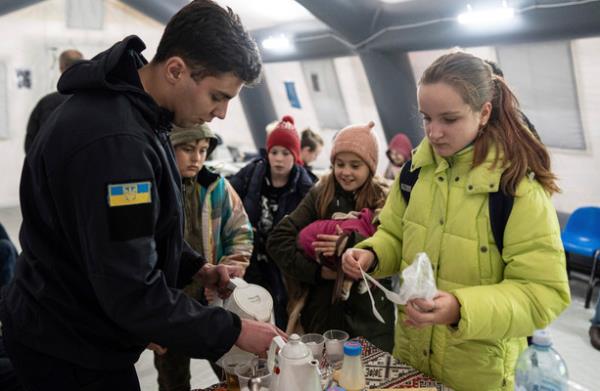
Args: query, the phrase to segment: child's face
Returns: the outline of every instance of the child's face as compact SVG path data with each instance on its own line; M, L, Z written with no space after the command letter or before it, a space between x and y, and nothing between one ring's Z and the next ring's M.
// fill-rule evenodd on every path
M202 139L200 140L192 141L187 143L181 144L175 147L175 155L180 175L185 178L195 177L202 168L207 156L207 152L209 147L209 139Z
M273 146L270 150L268 154L268 159L272 175L283 176L288 176L293 168L295 159L293 154L286 148L282 146Z
M310 147L305 147L301 149L301 158L304 163L308 165L309 164L316 160L320 153L322 149L321 145L317 144L316 148L315 149L311 151Z
M389 157L392 162L396 165L402 165L405 161L404 156L400 153L399 152L394 150L390 150L389 153Z
M346 191L354 191L362 187L369 177L370 171L366 163L356 154L349 152L340 152L335 157L333 170L335 178L342 188Z
M478 134L479 129L486 124L491 113L491 102L485 102L481 110L476 112L466 103L453 87L445 83L441 83L425 84L420 86L418 92L419 109L423 116L423 122L426 135L432 147L439 156L448 157L453 155L474 141Z

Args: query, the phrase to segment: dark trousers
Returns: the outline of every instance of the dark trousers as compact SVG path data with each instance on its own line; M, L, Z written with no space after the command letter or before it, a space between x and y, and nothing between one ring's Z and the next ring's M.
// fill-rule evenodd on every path
M106 391L110 390L129 391L140 391L139 381L133 364L128 368L117 370L104 370L88 369L67 361L38 352L24 345L12 337L12 330L3 324L3 337L6 350L23 388L28 391L68 391L72 390L89 391Z
M0 390L5 391L21 391L23 390L19 383L18 379L11 362L6 353L4 346L3 338L0 335Z

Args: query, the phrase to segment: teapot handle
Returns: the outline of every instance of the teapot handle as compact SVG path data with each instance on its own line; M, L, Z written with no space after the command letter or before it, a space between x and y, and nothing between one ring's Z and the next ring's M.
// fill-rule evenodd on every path
M273 338L267 354L267 362L269 371L272 373L276 363L276 357L279 351L285 346L285 342L281 336L277 336Z

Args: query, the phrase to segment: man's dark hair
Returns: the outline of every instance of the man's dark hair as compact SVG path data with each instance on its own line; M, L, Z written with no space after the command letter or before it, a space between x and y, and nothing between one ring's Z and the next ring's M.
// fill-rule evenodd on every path
M173 56L180 56L192 70L192 76L196 81L207 76L214 76L230 72L234 74L248 84L257 80L260 75L262 65L260 55L256 43L244 28L239 17L228 7L224 9L216 3L210 0L194 0L174 15L168 23L159 44L153 63L160 63Z

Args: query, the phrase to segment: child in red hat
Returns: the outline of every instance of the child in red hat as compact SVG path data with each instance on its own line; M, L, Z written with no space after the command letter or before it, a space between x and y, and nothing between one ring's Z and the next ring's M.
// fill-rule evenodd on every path
M303 166L300 159L300 141L292 116L284 116L267 137L266 155L251 162L230 179L230 182L242 200L247 213L254 230L254 249L249 266L244 276L248 282L262 286L270 292L274 300L275 321L279 328L285 329L287 321L287 293L281 272L278 267L268 256L266 250L266 241L273 227L286 215L293 211L313 185L313 181Z

